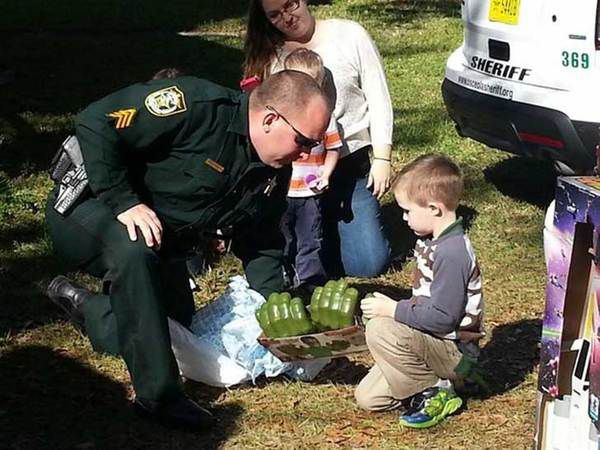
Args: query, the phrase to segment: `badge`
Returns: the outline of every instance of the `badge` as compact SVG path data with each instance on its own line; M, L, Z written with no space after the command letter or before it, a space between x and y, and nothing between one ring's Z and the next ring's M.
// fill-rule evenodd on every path
M145 105L149 112L154 115L160 117L166 117L186 111L187 109L183 92L175 86L171 86L154 92L148 95L145 100Z
M133 119L137 112L137 110L133 108L129 109L119 110L108 114L109 117L116 119L115 126L116 129L122 129L130 126Z

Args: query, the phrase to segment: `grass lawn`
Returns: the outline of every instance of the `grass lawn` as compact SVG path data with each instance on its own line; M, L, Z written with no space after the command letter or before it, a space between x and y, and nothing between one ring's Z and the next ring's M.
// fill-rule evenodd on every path
M275 379L230 390L215 389L191 382L185 387L195 399L212 402L221 424L209 437L165 430L137 419L126 406L131 393L124 365L117 359L95 354L84 336L63 319L44 294L47 283L55 275L69 271L54 256L43 226L43 206L50 184L46 172L50 158L72 126L72 116L90 102L118 88L149 77L160 68L175 65L234 88L240 77L244 2L221 1L129 2L72 2L56 1L51 10L45 2L6 0L0 8L0 71L13 70L15 81L0 86L0 387L0 432L3 447L14 449L216 448L415 448L422 449L529 448L533 437L538 348L544 299L544 265L542 235L544 208L553 196L554 177L548 164L514 157L458 137L445 111L440 92L446 57L460 44L462 33L458 0L348 0L318 1L313 10L318 17L340 17L359 21L372 33L384 60L395 110L394 169L425 152L443 152L458 160L466 173L467 187L461 211L469 220L469 230L484 276L488 336L484 343L484 366L494 392L485 398L468 398L466 411L429 431L409 431L399 427L396 414L371 414L356 409L352 390L373 362L367 353L333 361L312 384ZM228 278L240 269L237 260L227 257L209 274L199 279L199 305L223 291ZM412 262L374 279L354 281L364 289L403 290L410 286ZM397 255L405 253L410 239L389 194L384 201L386 223ZM96 281L71 271L70 275L90 285ZM200 32L186 37L174 32L182 29Z

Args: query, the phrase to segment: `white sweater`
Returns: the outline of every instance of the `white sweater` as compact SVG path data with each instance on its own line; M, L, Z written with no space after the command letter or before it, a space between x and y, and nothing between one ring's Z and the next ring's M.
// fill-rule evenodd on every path
M326 68L332 73L336 96L334 115L338 122L340 133L347 144L339 151L342 157L370 144L375 145L392 144L393 118L393 111L384 71L378 50L366 30L359 24L350 20L331 19L318 21L312 40L302 46L314 51L320 55ZM281 49L271 68L271 74L283 69L283 62L288 53L299 46L292 49Z

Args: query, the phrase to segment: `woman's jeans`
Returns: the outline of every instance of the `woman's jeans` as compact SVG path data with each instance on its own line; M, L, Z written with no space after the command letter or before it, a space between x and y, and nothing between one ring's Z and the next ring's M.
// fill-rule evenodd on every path
M374 277L383 273L388 267L390 260L390 245L383 232L379 202L366 187L370 168L369 153L370 146L355 152L340 160L330 182L331 188L325 200L325 240L326 266L330 276L337 277L346 275L357 277Z

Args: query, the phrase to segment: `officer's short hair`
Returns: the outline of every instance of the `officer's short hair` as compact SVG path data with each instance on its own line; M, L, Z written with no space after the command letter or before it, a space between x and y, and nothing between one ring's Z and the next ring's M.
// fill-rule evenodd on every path
M307 101L316 97L321 97L327 103L330 108L329 102L317 82L309 74L294 70L283 70L272 75L265 80L256 88L250 93L250 108L257 109L263 108L267 105L271 105L277 108L282 106L287 110L299 111L306 107Z
M392 184L392 189L396 197L404 197L409 201L423 207L432 202L440 202L450 210L456 210L464 187L463 175L458 165L445 155L427 154L419 157L406 165L398 174Z

